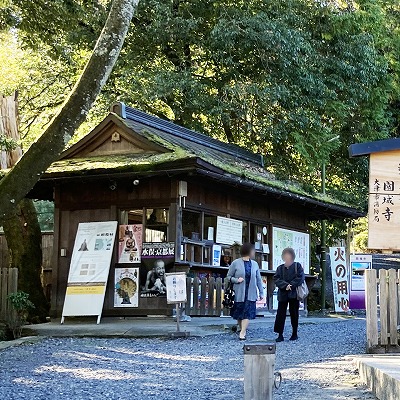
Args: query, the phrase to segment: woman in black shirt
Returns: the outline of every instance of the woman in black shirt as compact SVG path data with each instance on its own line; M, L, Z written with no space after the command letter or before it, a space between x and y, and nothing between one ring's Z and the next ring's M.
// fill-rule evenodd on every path
M297 298L297 293L296 288L302 285L305 278L303 269L300 263L295 262L295 251L291 248L285 248L282 253L283 264L278 267L274 276L275 283L278 288L278 308L275 321L274 332L278 333L278 337L275 341L279 342L284 341L283 335L286 317L286 312L288 305L291 319L292 333L290 340L298 340L299 302Z

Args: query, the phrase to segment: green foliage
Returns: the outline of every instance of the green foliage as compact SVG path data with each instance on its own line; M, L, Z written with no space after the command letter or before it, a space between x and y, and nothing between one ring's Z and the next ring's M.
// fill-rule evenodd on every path
M14 312L11 312L9 317L7 323L9 327L12 331L15 339L21 337L23 326L26 324L28 315L30 310L35 308L34 304L29 300L29 294L22 291L15 292L17 293L12 293L7 297L11 304L12 308Z
M34 204L36 211L39 224L42 232L52 232L54 229L54 203L49 201L35 201Z
M357 2L319 2L304 0L263 0L259 1L203 0L142 0L117 66L83 129L87 131L103 117L109 104L117 98L146 111L227 141L233 142L265 155L266 168L277 177L301 182L307 191L319 192L320 186L320 164L326 161L329 193L347 203L366 208L368 165L366 158L349 159L347 149L350 143L381 139L399 134L400 112L399 56L400 52L399 5L395 0L361 0ZM30 143L48 122L76 77L103 23L110 0L60 0L56 2L8 0L0 13L0 25L6 32L15 49L11 61L16 59L11 86L21 92L22 128ZM327 142L336 135L340 135L340 140ZM8 63L0 63L0 70ZM4 81L0 74L0 88Z
M352 252L359 253L364 253L368 252L368 220L365 216L364 218L360 218L352 222L351 226L352 230L352 239L351 248Z

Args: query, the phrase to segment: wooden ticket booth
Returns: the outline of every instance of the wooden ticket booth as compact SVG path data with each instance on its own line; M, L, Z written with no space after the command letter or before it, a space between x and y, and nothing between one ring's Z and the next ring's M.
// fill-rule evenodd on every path
M63 308L72 256L79 223L118 221L117 236L113 249L102 315L127 316L172 313L162 293L162 281L157 274L173 270L186 270L190 277L224 277L233 258L237 256L235 243L251 242L255 244L258 260L265 285L266 297L265 308L273 309L273 271L279 263L282 249L287 246L295 247L298 261L303 264L310 281L310 241L308 226L309 220L354 218L362 215L359 211L334 200L321 199L308 193L296 185L277 180L263 168L263 157L236 146L222 142L126 106L122 103L115 103L107 117L86 136L63 153L60 159L51 166L31 193L32 197L55 201L54 255L52 265L52 315L60 315ZM118 291L122 290L117 275L125 273L135 275L137 280L123 291L137 296L134 304L119 304ZM192 297L191 303L198 301Z

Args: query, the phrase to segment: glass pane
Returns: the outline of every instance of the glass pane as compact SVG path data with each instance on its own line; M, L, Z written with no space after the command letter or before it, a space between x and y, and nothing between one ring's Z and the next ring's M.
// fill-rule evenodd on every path
M166 208L157 208L153 209L150 208L146 209L146 221L148 226L153 225L164 224L168 224L169 220L169 210Z
M201 214L197 212L192 212L187 210L183 210L182 215L182 230L183 236L194 240L197 236L201 241Z
M216 237L217 217L215 216L209 215L205 215L204 218L204 229L203 236L206 240L210 239L210 240L215 241ZM213 233L212 238L211 237L209 238L209 228L211 228L213 229Z
M129 225L138 224L142 224L143 222L143 209L136 209L132 210L121 210L120 213L120 224L125 224Z
M169 210L166 208L156 208L154 209L146 209L146 225L145 238L146 242L166 242L168 239Z

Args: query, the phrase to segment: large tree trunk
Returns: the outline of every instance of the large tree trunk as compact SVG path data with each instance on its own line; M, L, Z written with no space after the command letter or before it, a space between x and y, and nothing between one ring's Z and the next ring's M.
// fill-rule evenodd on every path
M21 290L29 294L31 301L35 304L35 309L31 310L29 318L32 321L45 321L49 310L49 305L44 295L41 281L42 259L42 239L41 232L35 208L32 199L23 199L18 205L13 215L6 219L3 226L5 235L10 253L10 267L18 268L19 273L18 278L18 290ZM20 139L18 128L18 112L17 93L12 96L6 97L0 97L0 131L3 136L18 143ZM22 150L20 146L16 146L12 149L2 150L0 160L0 169L12 168L22 155Z
M42 258L41 237L41 230L38 221L35 207L31 199L23 199L18 205L12 218L7 218L3 226L10 254L10 267L18 268L18 289L29 294L31 300L36 308L30 311L30 320L34 322L45 321L49 310L49 305L44 294L41 281Z
M134 10L139 0L114 0L104 27L99 37L92 54L83 72L71 93L64 103L60 111L37 141L33 143L29 149L7 175L0 180L0 226L6 219L11 217L19 203L33 187L50 165L57 159L76 130L84 120L93 103L107 80L118 57L131 21Z

